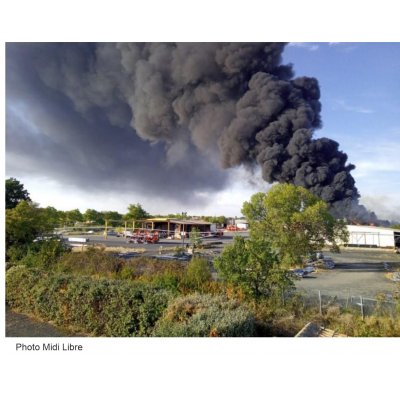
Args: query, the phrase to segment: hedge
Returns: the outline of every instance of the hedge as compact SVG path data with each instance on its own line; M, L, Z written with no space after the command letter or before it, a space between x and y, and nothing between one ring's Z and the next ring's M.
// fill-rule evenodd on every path
M103 278L99 279L69 275L64 273L48 273L42 270L29 268L22 266L16 266L9 269L6 273L6 300L10 307L25 313L33 314L46 321L50 321L60 326L76 328L90 335L119 337L126 336L149 336L156 322L166 307L171 294L167 291L152 285L141 282L122 281Z

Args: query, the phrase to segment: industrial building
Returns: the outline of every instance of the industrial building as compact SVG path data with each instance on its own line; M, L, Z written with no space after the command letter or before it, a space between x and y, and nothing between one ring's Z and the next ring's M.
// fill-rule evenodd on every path
M239 219L235 219L235 226L239 229L247 230L249 225L246 219L241 218Z
M389 228L372 226L352 225L347 225L349 236L348 246L364 247L368 247L391 248L400 247L400 230L397 230Z
M182 234L188 235L195 226L200 232L211 232L216 231L216 224L211 223L206 221L198 220L185 220L165 218L150 218L143 220L133 222L133 229L139 228L143 229L156 230L160 232L164 232L168 236L176 237L181 237Z

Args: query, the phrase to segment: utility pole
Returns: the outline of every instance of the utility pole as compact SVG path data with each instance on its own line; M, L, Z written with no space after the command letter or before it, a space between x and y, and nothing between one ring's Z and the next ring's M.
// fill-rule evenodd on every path
M107 241L108 224L108 220L106 219L105 219L105 229L104 236Z

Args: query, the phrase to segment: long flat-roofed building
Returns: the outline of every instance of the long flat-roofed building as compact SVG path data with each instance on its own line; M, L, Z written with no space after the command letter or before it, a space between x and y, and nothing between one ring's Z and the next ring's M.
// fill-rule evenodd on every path
M348 246L371 247L389 248L400 247L400 230L393 229L384 227L368 226L358 225L346 225L349 233L349 239Z
M134 224L134 228L138 228L156 230L162 232L166 232L168 236L181 237L181 233L188 234L195 227L201 232L209 232L215 230L215 224L206 221L200 220L181 219L167 218L150 218L145 220L135 221Z

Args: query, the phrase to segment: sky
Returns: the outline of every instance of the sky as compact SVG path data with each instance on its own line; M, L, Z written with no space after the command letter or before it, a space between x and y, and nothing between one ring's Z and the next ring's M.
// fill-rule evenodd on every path
M139 203L151 214L161 214L186 212L190 215L215 215L240 216L242 204L255 192L267 190L271 185L260 176L268 173L256 166L249 168L248 154L232 158L233 145L226 146L228 139L237 135L230 126L239 125L243 131L248 124L240 125L245 108L238 110L246 100L225 96L224 101L214 102L213 96L223 97L228 90L225 81L219 80L213 87L199 84L197 91L186 89L208 74L217 74L199 53L184 48L174 61L171 80L173 88L160 94L160 86L154 76L163 75L167 50L158 49L149 55L147 67L135 58L137 48L125 43L122 49L109 45L93 47L78 43L65 46L54 44L9 44L6 48L6 177L14 177L22 182L35 202L62 210L78 208L83 212L88 208L126 212L128 204ZM282 53L282 65L292 64L295 78L304 76L317 79L320 91L320 121L310 121L314 139L326 137L339 143L339 149L348 155L348 162L357 167L351 172L360 196L360 203L383 219L400 220L398 205L400 201L400 119L400 84L398 77L400 66L400 43L301 43L297 42L286 45ZM175 114L171 117L168 101L181 90L186 94L173 104ZM251 54L242 54L234 60L251 59ZM124 72L116 59L121 56ZM132 83L133 73L135 90L128 89ZM175 120L179 114L179 125Z
M212 389L223 397L240 398L265 392L265 376L269 376L269 392L281 395L283 386L287 395L308 399L309 391L301 374L293 374L294 385L287 385L287 376L281 373L288 365L313 370L317 388L323 390L329 382L324 368L314 369L329 360L330 365L342 370L343 384L329 389L336 396L343 396L343 388L352 395L365 398L387 397L393 394L392 386L383 383L395 379L396 368L383 369L382 378L375 369L368 385L354 385L358 380L365 380L366 369L353 367L371 362L391 365L394 341L352 340L348 342L308 341L300 346L293 341L194 341L168 341L123 341L100 338L87 344L78 364L74 357L55 359L49 371L47 355L37 354L21 363L22 354L15 358L14 341L4 341L7 362L22 372L9 376L9 388L14 388L22 373L31 385L20 386L20 392L32 397L32 389L45 371L55 376L41 390L41 398L53 398L59 384L60 371L79 371L71 376L79 385L71 385L65 390L95 393L98 397L126 395L125 386L120 382L128 382L136 365L150 365L156 373L143 375L139 368L136 392L147 394L150 386L168 399L172 386L174 398L182 398L197 384L196 379L207 371L207 379L213 375L221 382L230 382L237 377L235 385L214 385ZM176 1L131 2L130 9L126 2L89 2L75 1L51 3L47 0L22 1L2 3L2 20L3 42L45 41L171 41L175 40L210 41L308 40L341 41L400 41L397 6L394 1L364 2L361 11L359 3L340 0L330 4L315 0L280 2L248 1L244 3L206 1L182 5ZM293 63L296 75L313 76L318 79L321 90L321 117L323 126L314 133L315 137L327 136L337 141L357 168L352 172L363 203L368 202L387 215L398 215L397 206L399 199L398 161L399 123L395 120L399 109L399 44L357 44L299 43L285 48L283 61ZM78 169L99 171L115 166L125 177L139 173L137 163L123 164L125 147L109 143L111 151L117 146L118 157L96 159L96 141L73 149L57 145L66 133L75 130L67 123L71 114L53 107L69 100L61 94L49 104L37 93L22 86L16 97L6 97L6 168L4 175L18 177L40 205L52 205L60 209L87 208L126 210L126 204L139 201L150 211L189 211L186 201L194 197L192 190L181 193L179 188L169 187L154 198L141 192L137 186L117 184L114 189L112 179L106 180L107 191L99 183L94 188L92 178ZM254 192L269 187L257 174L253 177L240 168L225 171L229 176L225 180L217 173L217 187L201 189L197 196L205 200L197 207L191 202L190 211L201 214L239 214L241 203ZM107 370L107 385L84 385L81 376L102 377L104 362L98 362L99 354L110 365L126 365L130 367L116 369L118 376ZM142 147L135 141L139 149L135 153L135 160L155 155ZM58 142L51 134L49 115L59 130ZM209 394L209 385L198 386L198 398ZM11 123L16 125L22 142L12 139ZM57 154L56 161L48 155L49 137ZM177 370L181 377L180 391L170 383L176 381ZM47 122L46 128L32 117L38 112L40 121ZM161 385L154 385L154 376L161 379ZM32 58L22 62L32 67ZM26 83L24 75L16 79ZM157 182L157 170L152 177ZM171 368L164 368L165 360ZM127 379L120 379L125 371ZM224 190L218 186L225 182ZM86 177L79 179L80 172Z

